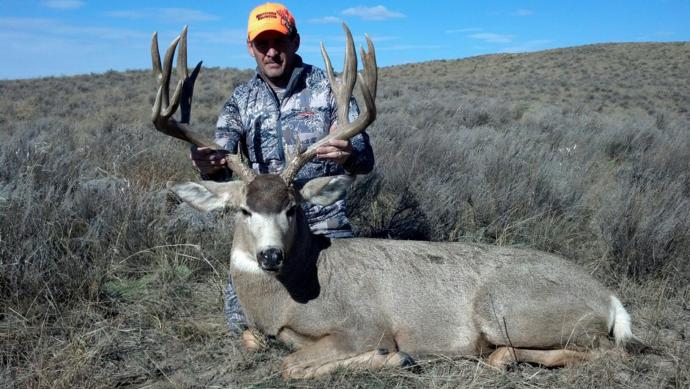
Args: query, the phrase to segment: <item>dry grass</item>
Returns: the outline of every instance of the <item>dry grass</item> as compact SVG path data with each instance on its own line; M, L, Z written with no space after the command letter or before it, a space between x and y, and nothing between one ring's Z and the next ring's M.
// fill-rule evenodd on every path
M460 60L440 61L400 66L384 69L382 76L395 80L403 80L403 85L390 91L395 95L405 96L408 88L417 91L444 89L453 94L497 98L517 103L544 103L561 105L575 111L612 113L621 112L645 113L651 116L681 113L688 119L690 103L687 92L690 85L687 74L690 67L690 43L686 42L671 43L599 44L525 54L501 54L482 56ZM416 81L408 84L407 79Z
M527 246L562 254L584 266L619 294L633 316L635 330L658 352L630 357L614 352L577 367L551 370L526 365L505 373L492 370L479 360L437 357L419 362L424 371L340 372L316 382L283 382L280 378L280 359L291 351L279 345L259 354L246 354L226 332L222 314L222 290L226 276L232 221L221 215L202 216L181 209L171 214L165 205L164 182L196 178L185 156L186 147L156 134L147 122L154 86L148 71L0 82L0 387L146 386L163 387L215 386L220 387L460 387L686 387L690 381L690 358L686 350L690 342L690 175L690 113L690 57L687 43L590 46L529 54L487 56L458 61L442 61L381 69L378 121L369 130L378 160L375 172L360 179L350 196L351 215L360 235L413 239L477 241ZM236 70L204 69L198 84L193 119L198 128L212 128L219 107L232 88L250 75Z

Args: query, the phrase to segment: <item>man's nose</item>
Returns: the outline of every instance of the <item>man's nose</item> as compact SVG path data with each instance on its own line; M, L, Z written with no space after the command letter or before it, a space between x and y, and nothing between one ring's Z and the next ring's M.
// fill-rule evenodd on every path
M275 47L271 46L270 46L267 51L266 54L268 56L273 57L278 55L279 53L279 52Z

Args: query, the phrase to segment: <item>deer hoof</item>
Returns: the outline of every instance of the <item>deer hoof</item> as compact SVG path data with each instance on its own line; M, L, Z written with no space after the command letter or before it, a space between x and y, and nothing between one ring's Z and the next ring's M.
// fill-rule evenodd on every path
M487 360L487 364L497 369L502 370L507 370L510 364L515 361L515 359L511 349L507 347L499 347L493 352L489 355Z
M244 331L241 336L241 343L245 350L255 352L260 351L267 348L267 338L257 330L252 328Z
M307 377L305 369L297 368L287 368L283 370L282 375L283 380L298 379L306 379Z
M410 355L404 352L399 352L396 354L400 355L401 360L400 365L403 368L411 368L417 366L417 365L415 361Z
M385 364L386 366L404 368L404 369L413 368L417 365L413 358L408 354L404 352L397 352L388 357Z

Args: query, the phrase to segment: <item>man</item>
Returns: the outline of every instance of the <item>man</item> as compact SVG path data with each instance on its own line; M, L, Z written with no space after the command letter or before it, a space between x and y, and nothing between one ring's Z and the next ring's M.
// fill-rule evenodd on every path
M249 15L247 45L248 52L257 62L256 74L245 84L238 87L224 105L219 117L214 140L226 150L233 153L241 151L247 156L252 168L258 173L278 173L285 167L288 156L308 147L332 131L337 131L337 113L335 99L330 89L327 76L321 69L303 63L297 51L301 42L293 15L282 4L266 3L255 8ZM374 158L367 134L363 132L349 140L331 140L329 144L318 149L316 157L299 172L294 182L297 187L315 177L345 174L365 174L373 170ZM335 238L352 237L352 230L345 214L345 198L329 206L304 205L304 210L313 233ZM204 179L226 181L231 178L231 171L225 166L224 153L205 148L193 148L190 157ZM245 321L231 282L228 283L225 310L231 331L238 333L245 328ZM359 112L353 98L350 104L350 120L354 120Z

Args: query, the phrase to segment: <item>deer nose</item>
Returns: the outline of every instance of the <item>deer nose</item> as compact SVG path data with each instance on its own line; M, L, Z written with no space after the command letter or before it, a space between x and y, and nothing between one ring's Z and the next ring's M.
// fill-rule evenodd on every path
M259 265L263 270L270 271L278 271L284 259L284 254L282 250L277 248L269 248L261 251L258 255L258 261Z

